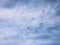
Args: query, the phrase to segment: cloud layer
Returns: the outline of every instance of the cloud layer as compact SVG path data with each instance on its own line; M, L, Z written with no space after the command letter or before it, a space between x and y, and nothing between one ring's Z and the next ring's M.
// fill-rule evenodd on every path
M49 44L54 45L59 45L60 38L59 40L60 36L60 20L59 22L60 16L60 12L59 14L60 10L59 5L60 5L60 1L58 0L52 0L54 1L50 0L51 1L45 0L0 0L0 45L51 45Z

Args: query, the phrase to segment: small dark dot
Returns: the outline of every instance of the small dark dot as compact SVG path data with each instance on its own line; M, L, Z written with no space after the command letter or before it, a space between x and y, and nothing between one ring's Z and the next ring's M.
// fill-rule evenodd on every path
M44 13L44 10L43 11Z
M35 32L38 32L36 29Z
M38 24L40 25L44 24L42 23Z
M31 18L34 19L36 18Z
M29 27L26 28L29 29Z
M27 34L24 35L27 36Z

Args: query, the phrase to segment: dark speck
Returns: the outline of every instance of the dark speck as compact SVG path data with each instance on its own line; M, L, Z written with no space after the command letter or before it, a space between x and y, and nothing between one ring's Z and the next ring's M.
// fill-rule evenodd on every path
M35 32L38 32L36 29Z
M44 13L44 10L43 11Z
M34 19L36 18L31 18Z
M44 24L42 23L38 24L40 25Z
M29 29L29 27L26 28Z

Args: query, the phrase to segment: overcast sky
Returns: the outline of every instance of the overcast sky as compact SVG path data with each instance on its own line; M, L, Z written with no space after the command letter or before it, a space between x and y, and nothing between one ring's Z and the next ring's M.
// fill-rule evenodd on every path
M59 40L60 42L60 0L0 0L0 45L60 45Z

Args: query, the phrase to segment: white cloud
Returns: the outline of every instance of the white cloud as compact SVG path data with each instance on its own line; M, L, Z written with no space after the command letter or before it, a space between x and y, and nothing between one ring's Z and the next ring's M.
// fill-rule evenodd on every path
M13 29L6 27L8 28L0 28L0 39L9 37L17 34L17 32Z
M26 5L26 6L24 5L24 6L21 6L18 4L14 8L9 8L7 9L7 8L0 8L0 20L6 20L9 19L9 21L11 21L11 24L16 24L13 27L3 27L3 28L0 28L0 40L2 40L2 41L0 41L0 42L2 42L2 44L0 43L1 45L5 45L3 43L7 43L8 42L8 43L12 43L13 42L13 43L16 43L16 42L19 43L18 45L21 43L21 45L37 45L38 44L44 43L45 44L45 43L51 43L51 40L33 40L33 39L26 39L31 37L35 37L40 35L40 33L39 34L34 34L28 31L27 31L28 29L27 29L27 26L31 26L32 27L33 26L33 27L39 27L39 23L41 23L42 22L43 23L44 32L46 30L46 28L48 28L49 26L55 26L55 22L56 22L56 20L58 20L57 18L56 20L53 19L53 20L50 18L53 17L53 15L55 15L55 12L56 10L54 8L52 9L51 5L48 4L48 5L45 6L44 5L42 5L36 8L37 7L29 8L29 6ZM18 35L19 34L19 36L23 38L23 40L20 41L19 39L18 41L12 39L10 40L8 39L8 40L3 40L4 38L7 38L15 35ZM42 33L43 36L45 33L40 32ZM28 34L27 36L25 34ZM22 30L23 32L20 31ZM34 18L33 20L32 18ZM28 33L30 33L29 35ZM22 33L24 33L22 34ZM11 41L13 41L11 42ZM31 6L31 5L30 5ZM15 26L15 27L14 27ZM3 39L2 39L3 38ZM53 41L52 42L53 42Z

